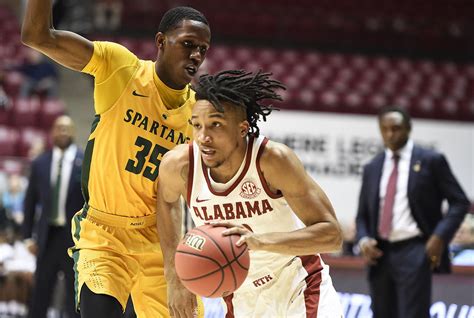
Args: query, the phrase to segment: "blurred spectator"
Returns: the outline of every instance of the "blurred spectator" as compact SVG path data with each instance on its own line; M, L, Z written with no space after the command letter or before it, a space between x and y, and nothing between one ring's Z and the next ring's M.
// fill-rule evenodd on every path
M70 229L72 216L83 207L84 203L81 190L81 170L83 154L74 143L74 125L71 118L67 116L59 116L54 123L51 132L54 147L36 158L32 163L28 188L25 199L25 217L23 229L23 235L29 244L31 250L37 252L37 267L35 275L35 283L29 313L31 318L44 318L52 300L53 290L57 280L58 271L63 271L65 279L65 310L70 318L79 316L75 313L74 296L74 281L73 260L68 257L67 249L73 245ZM38 219L36 215L38 206L42 210Z
M444 155L416 145L410 137L411 129L411 118L405 110L397 107L388 107L381 110L378 117L378 122L383 141L386 148L364 167L363 178L357 215L357 236L362 254L369 265L369 281L374 318L430 318L430 312L432 284L432 271L448 273L451 265L447 248L450 242L468 210L469 202L463 190L454 176ZM443 214L441 207L444 200L448 200L449 206L447 213Z
M120 27L123 4L121 0L98 0L94 8L95 12L95 17L94 21L96 29L103 31L115 31Z
M6 209L4 208L2 203L0 201L0 231L4 230L5 229L9 226L9 221L7 216ZM0 271L1 273L1 269Z
M19 228L23 221L24 216L23 209L23 203L25 195L25 187L21 176L17 174L11 174L8 179L8 186L7 190L3 193L2 198L2 204L6 211L7 218L12 221L15 228Z
M9 107L10 103L10 101L4 90L2 86L0 84L0 109L5 109Z
M35 257L30 253L22 242L18 240L18 233L11 227L0 229L0 317L24 317L27 311L27 302L32 285L32 278L35 267Z
M9 108L11 104L11 102L5 91L3 87L4 75L4 71L2 70L0 70L0 110L3 109Z
M28 155L27 155L29 160L32 161L38 157L45 149L45 142L43 139L39 138L33 141L28 151Z
M8 188L8 174L6 171L0 170L0 193L1 193L5 192ZM2 204L2 200L0 200L0 207Z
M453 259L453 264L458 265L474 265L474 214L467 214L463 222L458 230L455 235L450 247Z
M0 231L0 262L3 266L3 274L7 275L18 272L24 272L33 273L35 270L35 257L28 249L26 245L21 239L21 235L20 231L16 231L13 227L9 227ZM26 304L26 297L24 302Z
M46 97L50 98L57 97L58 85L58 74L54 64L46 59L47 58L37 51L30 49L29 48L26 61L23 65L17 66L13 69L23 74L24 80L20 89L20 97L29 97L35 94L45 94Z

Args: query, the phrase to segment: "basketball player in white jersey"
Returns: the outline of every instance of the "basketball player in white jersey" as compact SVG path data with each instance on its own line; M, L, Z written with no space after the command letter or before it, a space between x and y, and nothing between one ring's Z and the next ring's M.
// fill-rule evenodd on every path
M178 146L164 156L160 166L160 180L158 187L159 234L165 261L165 274L168 280L168 289L183 290L175 272L174 255L181 236L180 196L185 198L196 226L206 223L229 227L223 235L238 234L242 235L237 245L248 244L251 261L248 277L239 289L224 299L227 309L227 317L322 317L335 318L342 317L342 310L327 267L318 254L340 250L342 241L341 231L331 204L323 191L305 171L302 164L292 150L282 144L271 141L259 135L258 120L270 114L272 107L263 104L262 100L282 100L275 90L283 87L279 82L269 78L269 74L259 72L255 74L238 71L226 71L213 75L203 75L196 88L196 102L193 108L192 119L194 142L189 145ZM190 298L189 303L193 304L195 300Z

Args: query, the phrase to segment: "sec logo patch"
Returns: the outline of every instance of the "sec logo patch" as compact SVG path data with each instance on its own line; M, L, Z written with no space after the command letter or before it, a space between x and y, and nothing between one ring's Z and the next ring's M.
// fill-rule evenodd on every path
M261 189L256 186L252 181L246 181L242 184L241 189L240 196L247 199L252 199L256 197L260 194L261 190Z

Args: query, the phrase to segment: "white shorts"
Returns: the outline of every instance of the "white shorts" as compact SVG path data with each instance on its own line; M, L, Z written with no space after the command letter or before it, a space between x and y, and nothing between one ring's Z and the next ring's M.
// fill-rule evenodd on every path
M323 263L318 254L314 256L296 257L276 274L264 267L256 273L252 273L252 277L260 277L260 279L248 280L235 292L224 299L227 307L227 313L226 317L249 318L253 317L257 318L268 317L275 318L290 317L338 318L343 316L339 297L332 284L328 266Z

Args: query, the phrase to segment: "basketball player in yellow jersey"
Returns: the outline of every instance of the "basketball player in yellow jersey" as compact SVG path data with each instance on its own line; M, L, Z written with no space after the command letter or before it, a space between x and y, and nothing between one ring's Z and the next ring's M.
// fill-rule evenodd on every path
M128 298L131 294L138 317L152 318L161 317L193 317L197 308L197 302L184 287L172 280L173 290L167 290L166 278L175 278L174 273L164 273L162 254L156 227L156 196L158 180L158 170L162 156L170 149L189 140L192 134L192 128L188 123L195 94L190 90L189 84L203 62L210 43L210 30L207 20L200 12L188 7L177 7L167 12L162 18L155 40L158 51L156 62L140 60L125 48L117 44L106 42L92 42L74 33L56 30L51 27L51 0L28 0L22 31L22 42L47 55L64 66L93 75L95 79L95 109L96 115L85 153L82 181L86 205L74 218L72 229L75 246L68 251L74 260L76 276L76 302L83 318L121 317Z

